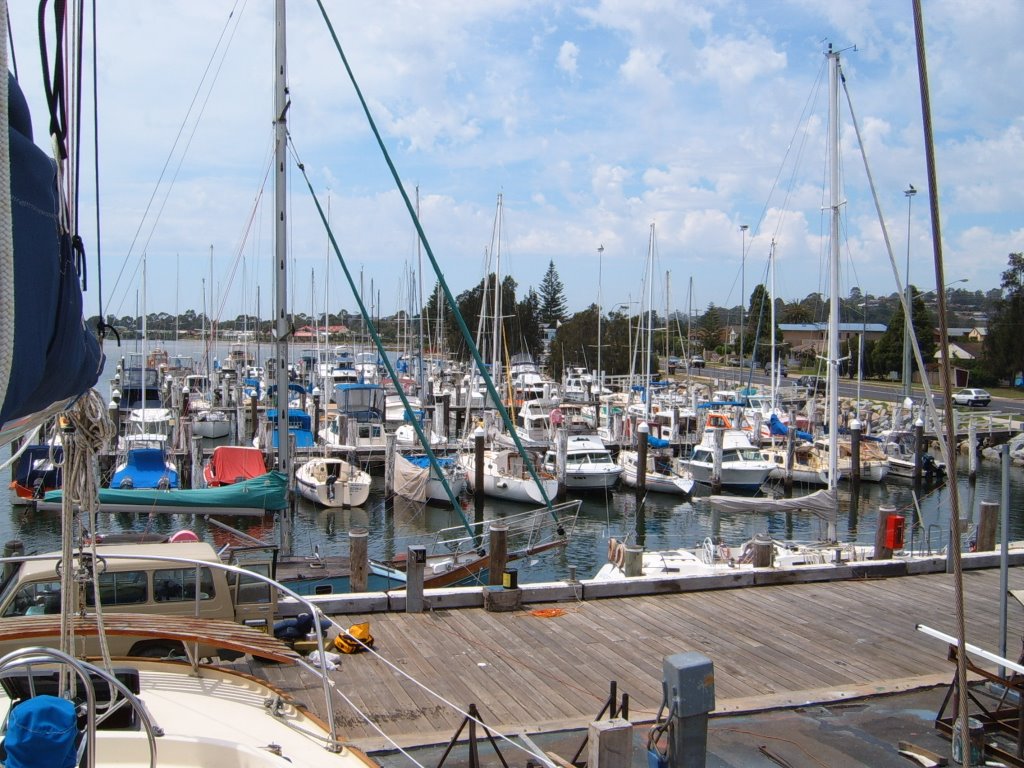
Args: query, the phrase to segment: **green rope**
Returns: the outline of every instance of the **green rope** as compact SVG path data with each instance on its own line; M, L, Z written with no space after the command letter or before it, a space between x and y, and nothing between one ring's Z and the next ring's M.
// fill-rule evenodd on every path
M316 1L371 129L404 202L422 244L462 335L484 381L487 389L532 478L540 489L544 501L557 523L557 515L531 459L514 428L511 419L498 394L484 362L430 247L412 202L389 154L340 44L338 37L321 0Z

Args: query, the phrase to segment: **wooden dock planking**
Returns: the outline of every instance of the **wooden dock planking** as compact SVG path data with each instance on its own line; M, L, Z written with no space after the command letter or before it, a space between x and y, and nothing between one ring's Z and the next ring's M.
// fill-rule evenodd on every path
M610 599L557 604L566 614L552 619L533 616L527 612L489 613L477 608L420 614L395 613L343 618L341 623L369 620L378 650L427 687L460 707L476 702L486 723L502 729L577 727L594 718L607 696L609 680L617 680L620 692L630 693L633 719L652 719L661 701L661 669L663 656L689 650L702 651L715 662L717 707L725 710L730 702L774 695L827 698L835 692L953 673L944 645L915 631L918 622L955 635L952 577L946 573L885 579L814 583ZM403 744L445 742L463 718L372 657L364 654L347 658L332 678L356 703L375 715L385 731ZM998 651L999 571L979 569L963 576L969 642ZM382 746L380 736L348 710L342 717L346 739L373 748ZM1011 601L1009 655L1017 656L1024 619L1022 608ZM253 667L286 689L314 685L296 682L289 667ZM1010 569L1010 588L1024 588L1024 568Z

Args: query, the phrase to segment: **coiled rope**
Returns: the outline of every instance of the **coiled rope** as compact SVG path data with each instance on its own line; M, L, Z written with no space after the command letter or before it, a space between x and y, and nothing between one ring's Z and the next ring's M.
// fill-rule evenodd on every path
M109 417L104 400L95 389L90 389L62 415L61 426L65 460L63 474L61 537L62 564L61 581L61 650L73 655L73 618L81 609L79 598L79 585L87 580L92 582L93 594L102 660L107 669L111 668L110 653L104 630L99 581L99 573L95 571L100 562L96 550L96 537L92 535L90 545L91 562L85 567L85 544L78 549L78 566L74 566L74 538L75 506L79 508L86 519L86 529L93 533L97 530L96 517L99 506L99 484L98 454L114 439L115 429Z

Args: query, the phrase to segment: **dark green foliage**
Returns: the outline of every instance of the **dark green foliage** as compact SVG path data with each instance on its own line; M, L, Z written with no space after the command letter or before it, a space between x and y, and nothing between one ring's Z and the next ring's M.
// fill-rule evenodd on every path
M544 325L553 326L567 318L567 305L564 293L564 289L552 259L539 287L540 307L540 320Z
M1017 375L1024 367L1024 253L1010 253L1008 262L1009 266L1002 274L1000 299L996 300L989 316L988 329L984 344L988 366L991 373L996 378L1014 381Z

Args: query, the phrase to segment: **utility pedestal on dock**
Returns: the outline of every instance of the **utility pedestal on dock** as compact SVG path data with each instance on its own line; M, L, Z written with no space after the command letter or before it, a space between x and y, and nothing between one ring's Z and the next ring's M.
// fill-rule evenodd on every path
M663 700L672 722L670 741L668 747L668 768L703 768L706 764L708 715L715 707L714 669L712 660L699 652L685 652L666 657L663 662Z

